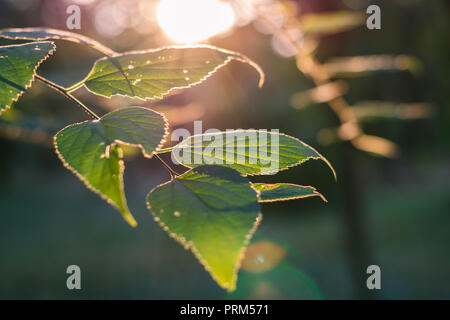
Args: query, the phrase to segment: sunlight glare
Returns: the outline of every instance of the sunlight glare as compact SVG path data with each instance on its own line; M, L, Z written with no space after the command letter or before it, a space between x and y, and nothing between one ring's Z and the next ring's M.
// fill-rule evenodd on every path
M157 19L159 24L166 34L175 42L185 44L191 44L203 41L215 35L226 31L233 26L235 19L235 14L230 4L219 0L161 0L157 10Z

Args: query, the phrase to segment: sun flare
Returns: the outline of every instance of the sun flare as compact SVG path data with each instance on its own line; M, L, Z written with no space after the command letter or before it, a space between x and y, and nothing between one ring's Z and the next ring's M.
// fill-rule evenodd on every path
M160 26L163 30L174 42L184 44L191 44L203 41L217 34L223 33L233 26L235 19L235 14L230 4L219 0L161 0L157 10L157 19Z

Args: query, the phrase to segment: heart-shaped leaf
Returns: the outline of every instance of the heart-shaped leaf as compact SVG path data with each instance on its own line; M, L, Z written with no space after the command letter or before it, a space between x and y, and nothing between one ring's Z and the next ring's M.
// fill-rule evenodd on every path
M316 196L319 196L323 201L328 202L323 195L316 191L315 187L307 186L303 186L294 184L284 183L269 184L261 183L253 183L252 185L254 189L260 192L259 195L260 202L272 202L285 201L304 198Z
M220 286L230 291L235 289L237 274L245 249L261 218L257 195L256 191L252 188L248 180L233 169L217 166L202 166L191 170L175 179L156 188L150 192L147 198L147 205L157 220L169 234L186 247L191 249L197 258Z
M236 60L250 64L261 74L260 86L263 81L263 74L259 66L249 59L241 54L209 46L198 46L194 47L170 47L153 50L127 53L99 59L85 80L69 90L74 90L83 84L93 93L108 97L115 95L121 95L143 99L161 98L173 89L186 88L202 82L213 73L232 60Z
M206 164L227 166L232 168L244 175L273 174L290 167L298 165L310 159L321 159L329 166L335 175L334 169L326 159L313 148L301 141L295 138L284 134L262 130L228 130L225 132L217 132L191 136L186 139L171 149L173 160L189 167L195 167Z
M61 40L78 43L91 47L107 55L113 55L117 53L106 47L100 43L92 39L77 33L61 30L49 28L9 28L0 30L0 37L15 40Z
M127 205L124 191L123 180L124 165L120 148L117 144L125 144L140 147L144 156L149 157L159 148L166 134L167 124L165 119L161 114L145 108L135 107L117 110L107 114L98 120L87 121L71 125L58 132L55 137L55 145L57 153L65 166L80 178L90 190L98 194L121 212L125 220L132 226L136 226L137 224L130 212Z
M39 65L56 49L52 42L34 42L25 44L4 46L0 46L0 113L8 108L13 102L17 101L19 97L31 84L34 78L35 72Z

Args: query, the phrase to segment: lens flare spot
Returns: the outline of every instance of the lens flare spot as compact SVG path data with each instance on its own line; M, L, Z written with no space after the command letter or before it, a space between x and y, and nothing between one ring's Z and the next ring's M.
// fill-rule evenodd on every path
M282 247L272 242L266 241L260 241L262 242L257 242L248 247L245 257L242 264L242 269L248 272L257 273L268 271L274 268L282 261L286 254L286 250Z
M160 26L163 30L174 42L178 43L189 44L201 42L217 34L225 32L232 27L235 21L235 14L232 7L229 3L223 1L217 0L161 0L157 10L157 19Z

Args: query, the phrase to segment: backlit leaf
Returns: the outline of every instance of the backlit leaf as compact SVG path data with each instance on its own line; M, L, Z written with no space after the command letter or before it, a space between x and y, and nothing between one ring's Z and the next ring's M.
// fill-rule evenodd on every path
M79 43L93 48L107 55L112 55L116 54L114 51L106 47L100 43L92 39L77 33L61 30L49 28L10 28L0 30L0 37L15 40L63 40L71 42Z
M15 102L24 91L29 88L34 78L36 70L41 63L53 53L55 47L52 42L41 42L37 43L30 43L18 45L0 46L0 113L5 110Z
M315 187L307 186L303 186L294 184L284 183L269 184L261 183L254 183L252 185L254 189L260 192L259 197L261 202L270 202L285 201L304 198L318 196L326 202L326 200L323 195L316 191Z
M124 164L122 158L122 152L117 143L140 147L145 157L151 157L154 151L160 147L166 133L166 122L163 116L149 109L135 107L122 109L109 113L98 120L87 121L71 125L61 130L55 137L55 148L64 165L81 179L89 189L98 194L109 203L120 211L127 222L132 226L137 225L127 206L124 190L123 181Z
M202 134L189 137L173 148L172 153L173 159L177 162L189 167L195 167L206 164L213 164L225 166L232 168L238 171L243 175L274 174L278 172L300 164L310 159L320 159L327 163L335 175L334 170L327 160L314 149L303 142L295 138L284 134L262 130L227 130L229 131Z
M148 206L155 218L169 234L186 247L191 249L195 255L220 286L232 292L235 288L236 280L245 249L261 218L257 195L256 191L251 187L248 180L233 169L219 166L202 166L191 170L169 182L159 186L150 192L147 198Z
M120 95L145 99L161 98L173 89L186 88L202 82L213 73L232 60L236 60L250 64L260 73L261 80L260 85L263 81L263 74L260 68L253 62L241 54L209 46L197 46L195 47L171 47L146 51L126 53L112 57L106 57L98 60L85 80L73 88L75 89L83 83L93 93L108 97L115 95Z

